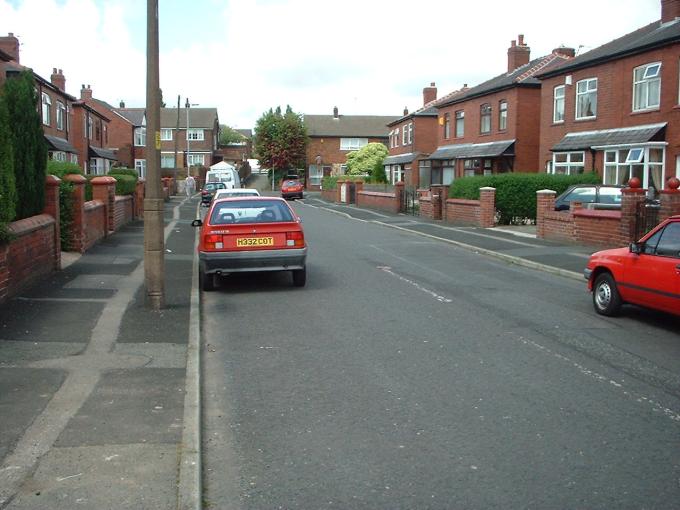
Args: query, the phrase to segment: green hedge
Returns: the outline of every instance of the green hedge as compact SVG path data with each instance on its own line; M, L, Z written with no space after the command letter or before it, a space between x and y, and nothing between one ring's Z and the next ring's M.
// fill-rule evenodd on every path
M133 195L135 192L136 186L138 179L136 176L121 174L109 174L116 179L116 195Z
M134 169L129 168L125 167L113 167L107 174L112 176L121 175L125 175L135 177L137 180L139 177L138 172Z
M61 179L59 190L60 230L61 246L64 251L68 251L72 248L69 236L73 219L73 204L71 199L74 186L72 183L64 180L64 176L70 174L78 174L82 175L82 170L78 165L73 163L50 160L47 164L47 174L56 176Z
M520 223L527 219L536 220L536 192L543 189L549 189L554 191L559 195L571 185L583 183L601 183L601 179L597 173L590 172L571 176L540 173L510 173L485 176L464 177L455 180L449 188L449 198L479 199L479 187L492 187L496 189L496 209L499 216L499 223L503 224Z
M322 189L325 190L333 190L337 188L337 181L339 177L340 176L326 176L322 178Z

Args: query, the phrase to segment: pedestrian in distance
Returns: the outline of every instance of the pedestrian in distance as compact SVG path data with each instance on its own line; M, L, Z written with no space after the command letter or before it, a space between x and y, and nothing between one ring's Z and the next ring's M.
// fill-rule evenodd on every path
M185 181L185 189L187 196L187 197L191 198L195 191L196 182L192 175L188 175Z

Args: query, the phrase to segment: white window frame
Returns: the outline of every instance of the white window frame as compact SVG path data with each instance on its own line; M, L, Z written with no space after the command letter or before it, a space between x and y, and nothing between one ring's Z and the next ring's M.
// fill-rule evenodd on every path
M70 158L70 162L77 165L78 163L78 155L73 153L71 153Z
M134 145L137 147L146 147L146 127L142 126L140 127L136 127L134 131Z
M190 141L203 141L204 139L204 129L191 128L186 130L186 139Z
M323 174L323 169L322 165L309 165L309 185L316 186L321 186L322 182Z
M54 151L50 153L51 155L51 159L55 161L57 161L66 162L67 160L66 153L62 151Z
M570 175L579 174L585 172L585 151L566 151L564 152L557 152L553 153L552 165L550 169L551 173L556 174L561 173L556 171L559 168L565 168L564 175ZM566 155L566 161L562 162L557 162L557 156ZM575 155L580 155L581 160L579 162ZM573 171L580 167L582 171Z
M198 153L190 152L187 156L187 160L189 164L189 166L205 166L205 154L203 153Z
M634 176L633 167L642 167L642 188L648 188L650 184L650 172L653 168L659 171L659 179L661 186L661 190L665 188L664 170L665 166L666 149L664 145L656 144L641 145L634 146L614 147L604 149L604 161L603 184L626 184L633 174ZM662 154L661 161L650 161L650 150L661 150ZM614 171L613 179L610 178L612 169ZM622 156L623 151L627 151L626 157ZM632 151L635 151L635 155L631 156ZM623 171L626 177L621 177ZM642 154L638 154L641 149ZM676 173L680 170L676 168Z
M633 112L642 111L653 109L658 109L660 106L661 84L661 62L655 62L636 67L633 71L633 85L632 108ZM657 103L653 104L650 103L650 89L653 85L657 91ZM645 97L642 104L636 104L638 88L644 88L644 93ZM656 68L656 73L651 76L647 76L649 70ZM639 79L635 76L639 74L643 75Z
M93 121L92 117L88 115L87 118L87 136L89 140L92 140L93 136Z
M42 121L44 125L51 126L51 98L48 93L43 92L41 101L42 103Z
M582 120L595 119L597 116L597 102L598 82L598 78L589 78L577 81L576 83L576 90L575 119L578 120ZM593 115L579 115L580 97L592 95L594 95L594 100L592 104L593 108ZM579 87L581 84L585 84L585 91L579 92Z
M170 154L162 153L161 154L161 158L160 165L161 163L161 168L175 168L175 157L174 153L168 153ZM167 165L168 159L169 158L171 165ZM165 158L165 162L164 164L164 160Z
M146 160L144 159L135 159L135 170L137 171L139 178L144 179L146 178Z
M565 116L565 93L566 89L565 85L559 85L553 88L553 123L563 123ZM562 118L557 114L561 113L561 117ZM561 95L557 94L561 93Z
M402 131L402 146L403 146L407 145L408 127L407 125L404 125L404 127Z
M448 112L444 114L444 116L443 135L444 139L450 139L451 135L451 130L450 113Z
M414 126L412 121L408 126L409 129L408 142L409 145L413 143L413 134Z
M492 107L490 103L485 103L480 106L480 134L487 134L491 133L492 129Z
M60 101L57 101L56 112L56 126L57 130L65 130L66 111L66 107L64 103Z
M508 104L507 100L500 100L499 103L499 123L498 125L499 131L503 131L507 130L508 108Z
M162 128L160 133L160 137L161 141L172 141L173 139L172 133L173 131L172 129L164 128Z
M454 138L463 138L465 131L465 114L464 110L459 110L454 113ZM460 134L458 129L460 120L460 127L461 125Z
M368 138L354 137L356 138L340 138L340 151L352 151L360 149L368 144ZM398 144L398 139L399 129L396 129L397 142Z

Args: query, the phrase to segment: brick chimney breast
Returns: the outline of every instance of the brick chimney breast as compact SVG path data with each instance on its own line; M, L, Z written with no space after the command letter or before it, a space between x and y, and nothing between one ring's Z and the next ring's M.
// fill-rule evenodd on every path
M520 67L530 62L530 49L524 42L524 35L519 33L518 41L512 40L510 48L507 49L508 61L508 74Z
M92 91L89 84L85 88L85 84L81 86L81 100L93 99L92 98Z
M1 50L11 56L11 57L16 63L20 63L20 51L19 40L15 37L13 33L9 32L7 36L0 37L0 50Z
M423 90L423 105L431 102L437 99L437 89L435 85L435 82L431 82L429 87L425 87Z
M51 76L51 83L55 86L61 91L65 91L65 77L61 69L53 68L53 72Z
M661 0L661 22L666 23L674 20L680 17L680 0Z

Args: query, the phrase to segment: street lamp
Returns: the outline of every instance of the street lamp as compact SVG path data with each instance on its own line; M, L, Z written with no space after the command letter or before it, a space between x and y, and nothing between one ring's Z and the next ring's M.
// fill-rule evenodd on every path
M199 105L195 103L190 103L188 96L185 104L186 112L186 131L187 153L186 157L187 167L187 178L190 174L190 137L189 133L190 117L190 107Z

